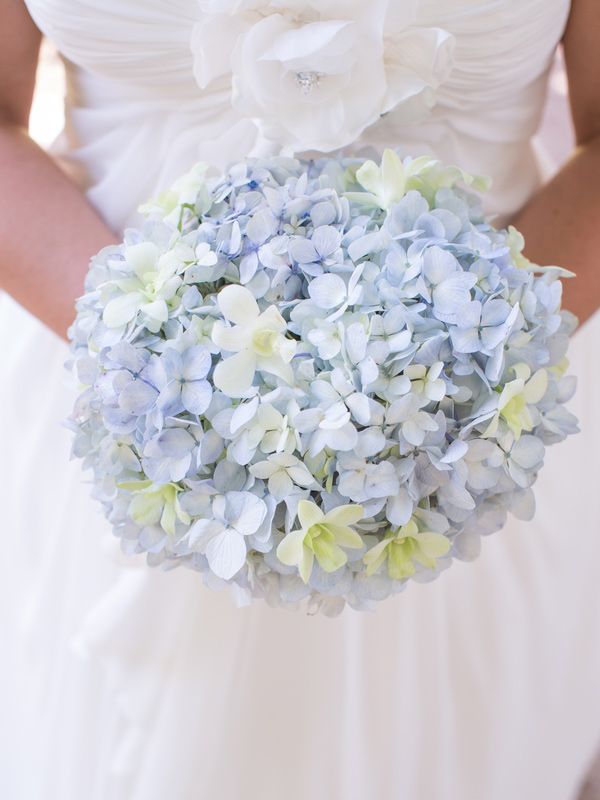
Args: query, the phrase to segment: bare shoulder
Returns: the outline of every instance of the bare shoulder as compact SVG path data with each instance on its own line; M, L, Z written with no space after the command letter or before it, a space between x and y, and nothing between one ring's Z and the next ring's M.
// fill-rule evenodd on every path
M600 0L573 0L569 19L563 40L568 77L572 112L578 143L582 144L600 136Z
M28 118L35 81L35 75L41 36L31 17L23 0L1 0L0 5L0 122L27 126Z

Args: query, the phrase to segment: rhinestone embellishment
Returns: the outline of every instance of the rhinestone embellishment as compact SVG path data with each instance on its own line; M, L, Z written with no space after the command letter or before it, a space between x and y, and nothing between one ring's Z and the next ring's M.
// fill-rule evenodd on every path
M319 87L320 80L322 76L320 73L313 71L300 71L295 74L296 81L302 93L308 96L314 89Z

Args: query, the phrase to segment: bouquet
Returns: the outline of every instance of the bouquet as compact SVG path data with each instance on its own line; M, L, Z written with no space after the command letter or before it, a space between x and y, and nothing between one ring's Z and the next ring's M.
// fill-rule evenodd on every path
M71 332L74 367L82 388L68 424L74 431L73 454L94 472L94 492L127 553L146 553L148 564L196 569L210 587L233 586L239 603L259 596L274 605L295 605L306 599L310 608L334 615L347 603L359 610L402 590L409 580L430 581L453 562L477 556L481 536L502 528L508 511L524 520L534 515L533 485L544 458L545 448L577 430L577 421L563 406L576 388L564 358L575 317L560 309L562 268L534 266L523 254L523 237L513 228L498 231L485 219L477 193L486 182L427 157L403 159L389 149L380 162L328 158L306 162L284 157L248 160L213 178L201 164L144 209L146 223L93 258Z

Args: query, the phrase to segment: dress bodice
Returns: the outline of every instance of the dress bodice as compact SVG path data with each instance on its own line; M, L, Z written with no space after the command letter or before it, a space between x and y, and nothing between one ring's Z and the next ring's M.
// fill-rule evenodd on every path
M570 0L374 0L368 4L350 0L86 0L26 0L37 26L59 47L67 66L67 155L78 167L91 199L116 229L134 220L135 206L201 158L220 167L270 144L287 146L295 152L338 149L359 153L368 148L398 147L404 154L430 154L474 172L490 175L494 185L489 210L506 215L522 205L539 180L529 144L540 120L550 63L568 16Z

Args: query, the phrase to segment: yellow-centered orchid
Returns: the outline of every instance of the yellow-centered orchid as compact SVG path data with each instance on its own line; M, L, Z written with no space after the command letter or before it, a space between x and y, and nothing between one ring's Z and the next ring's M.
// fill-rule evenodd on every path
M488 437L495 436L498 430L500 418L504 420L517 441L520 437L523 431L531 431L535 425L529 406L540 402L546 392L548 385L548 375L546 369L539 369L532 375L529 367L523 363L519 363L512 368L516 376L515 380L508 382L503 388L498 401L498 409L481 437Z
M331 573L347 563L347 555L342 548L359 549L363 547L363 542L359 534L350 526L360 520L364 514L362 506L353 504L345 505L335 508L325 514L313 501L301 500L298 505L298 516L301 528L286 535L277 548L277 555L280 561L289 566L297 566L302 580L307 584L312 570L315 558L324 571Z
M416 521L412 518L407 524L390 533L362 557L367 569L367 575L373 575L387 560L387 572L392 579L399 580L412 576L416 572L415 561L430 569L436 569L436 559L447 554L450 548L450 541L441 534L429 531L419 531Z
M140 525L147 526L160 524L164 531L172 535L174 534L177 519L186 524L190 523L191 519L187 513L182 510L178 497L181 488L173 483L161 485L148 480L144 481L123 482L118 484L119 488L134 492L128 511L132 519Z

